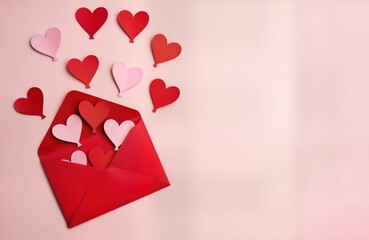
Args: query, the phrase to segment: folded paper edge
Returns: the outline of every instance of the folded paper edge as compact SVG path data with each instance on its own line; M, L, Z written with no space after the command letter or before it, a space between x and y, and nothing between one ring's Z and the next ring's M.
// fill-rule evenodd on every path
M71 217L67 222L67 226L68 228L72 228L79 225L89 221L97 217L98 217L122 207L126 205L141 199L170 186L170 183L166 181L159 180L159 179L144 175L142 175L142 176L153 179L155 181L159 183L162 183L161 186L152 191L150 191L139 198L133 199L121 205L119 205L113 208L108 211L102 213L80 222L73 222L73 220L76 215L80 209L81 204L84 203L86 196L91 189L91 187L98 177L98 174L91 183L89 189L88 189L79 203L75 211ZM140 174L132 172L133 174L140 175L142 174ZM107 174L106 170L105 172L101 174ZM117 168L117 169L122 170L122 169ZM126 171L128 170L123 170Z

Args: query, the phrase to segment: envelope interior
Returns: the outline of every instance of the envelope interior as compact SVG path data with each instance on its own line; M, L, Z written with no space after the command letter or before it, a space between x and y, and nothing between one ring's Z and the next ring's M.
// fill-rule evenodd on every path
M108 102L110 107L110 112L106 119L113 119L120 123L126 120L130 120L137 124L141 121L141 117L138 111L89 95L75 91L71 91L67 95L52 123L38 151L38 155L44 160L56 160L65 159L70 160L71 154L77 150L81 150L87 153L92 147L97 146L101 147L105 151L112 149L114 149L114 145L107 137L103 129L103 123L98 126L96 133L92 133L92 128L83 120L83 125L80 140L82 147L77 147L78 144L62 141L54 137L52 133L52 127L58 124L66 124L68 117L74 114L79 115L78 108L78 104L83 101L86 100L90 102L94 105L100 101Z

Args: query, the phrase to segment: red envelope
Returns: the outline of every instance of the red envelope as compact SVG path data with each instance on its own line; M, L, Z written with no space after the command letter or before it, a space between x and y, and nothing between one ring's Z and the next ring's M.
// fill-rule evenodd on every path
M138 111L76 91L71 91L67 95L54 119L39 148L38 153L41 163L69 228L84 222L143 197L170 185L170 184L142 119ZM90 164L86 166L65 161L62 159L71 159L71 154L78 149L87 154L94 147L101 147L105 152L114 149L114 146L105 133L102 124L96 128L96 133L92 133L91 128L84 120L80 140L81 146L79 147L75 144L62 141L53 136L52 127L58 124L65 124L68 117L73 114L79 115L78 106L84 99L95 105L102 100L110 105L110 112L105 119L113 119L119 123L130 119L136 125L131 129L111 161L109 167L103 170L94 167Z

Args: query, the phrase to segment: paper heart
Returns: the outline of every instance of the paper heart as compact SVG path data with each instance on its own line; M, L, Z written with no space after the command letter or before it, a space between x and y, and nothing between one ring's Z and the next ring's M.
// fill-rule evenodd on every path
M61 33L59 29L57 28L52 28L48 29L45 36L40 35L36 35L31 38L30 43L33 49L45 55L52 57L55 62L56 60L56 56L60 45L61 39Z
M154 67L157 67L158 64L161 63L171 60L179 56L182 50L180 44L173 42L168 44L167 42L167 38L162 34L156 34L152 40L151 45L154 58L155 62Z
M112 68L112 73L117 86L119 90L118 96L121 96L122 93L140 82L143 76L143 72L140 68L136 67L128 69L124 63L115 63Z
M89 84L94 76L97 70L99 65L99 61L97 57L93 55L88 55L90 56L85 57L83 61L81 61L78 59L74 58L68 61L67 66L68 71L76 78L82 82L86 85L86 88L90 88Z
M151 82L150 87L150 93L151 97L154 107L153 112L156 112L157 109L170 104L176 101L180 95L180 91L177 87L173 86L166 88L166 85L164 81L160 79L156 79Z
M102 101L98 102L94 107L89 101L83 101L79 104L78 108L81 115L85 120L92 128L92 132L96 134L96 127L100 125L103 122L110 112L110 108L108 104L106 102Z
M125 33L129 36L131 44L132 43L134 42L134 38L138 35L144 30L147 25L149 21L149 16L146 12L142 11L138 12L133 16L132 13L126 10L124 10L119 13L118 18L118 22L121 27Z
M74 114L70 116L69 116L67 120L66 125L62 124L55 125L52 129L52 134L57 138L63 141L69 142L78 144L77 145L77 146L81 146L80 139L82 128L82 121L81 119L78 115Z
M17 99L14 103L14 107L16 111L22 114L29 115L34 115L41 116L42 120L46 117L43 113L43 95L42 90L36 87L33 87L28 90L27 94L27 98L21 98Z
M93 13L88 9L86 8L80 8L76 11L75 15L76 19L83 29L89 34L90 38L90 39L94 39L94 34L100 29L107 19L108 15L108 14L107 10L103 7L98 7L100 8L95 9Z
M131 129L136 125L132 122L133 121L127 120L123 122L119 125L115 120L111 119L108 119L104 124L104 129L106 134L114 145L115 145L115 151L117 151L119 146L121 145Z
M64 161L73 163L83 165L85 165L86 167L87 163L87 159L86 155L83 151L79 150L78 150L74 152L73 152L71 156L71 160L62 160Z
M100 170L104 170L104 169L108 168L115 154L115 152L114 150L110 150L106 152L102 151L104 150L98 147L93 147L89 152L88 157L89 155L89 160L94 167Z

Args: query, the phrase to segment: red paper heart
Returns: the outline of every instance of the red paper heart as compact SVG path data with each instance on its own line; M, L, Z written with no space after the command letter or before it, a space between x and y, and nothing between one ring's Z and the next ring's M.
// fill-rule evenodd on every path
M99 147L93 147L89 152L88 157L89 155L89 160L94 167L100 170L104 170L104 169L108 168L115 154L115 151L112 149L106 152L105 152Z
M157 64L165 62L173 59L180 55L181 51L181 47L180 44L176 43L177 42L169 43L168 45L166 37L162 34L156 34L152 40L151 45L154 58L155 62L154 67L157 67Z
M91 81L97 70L99 65L99 61L97 57L93 55L88 55L90 56L85 57L83 61L74 58L68 61L67 66L67 68L72 75L79 80L84 83L85 83L86 87L86 88L90 88L89 84Z
M80 8L76 11L75 16L78 22L82 27L89 35L90 39L94 39L94 34L100 29L107 19L108 15L108 14L107 10L103 7L98 7L100 8L95 9L93 13L88 9L86 8Z
M41 116L43 120L46 116L43 113L43 95L42 90L36 87L33 87L28 90L27 94L27 98L21 98L17 99L14 103L14 107L16 111L22 114L30 115L34 115Z
M166 88L165 82L160 79L156 79L151 82L150 87L150 91L151 97L154 107L153 112L156 112L157 109L170 104L176 101L180 95L180 91L177 87L173 86Z
M96 127L100 125L106 118L110 112L110 108L108 104L102 101L98 102L94 107L89 101L81 101L78 107L79 111L79 112L84 119L92 128L92 132L96 134Z
M118 18L118 22L121 27L125 33L129 36L131 44L132 42L133 44L135 38L138 34L142 32L147 25L149 21L149 16L146 12L142 11L141 11L137 13L133 17L132 13L126 10L124 10L119 13Z

